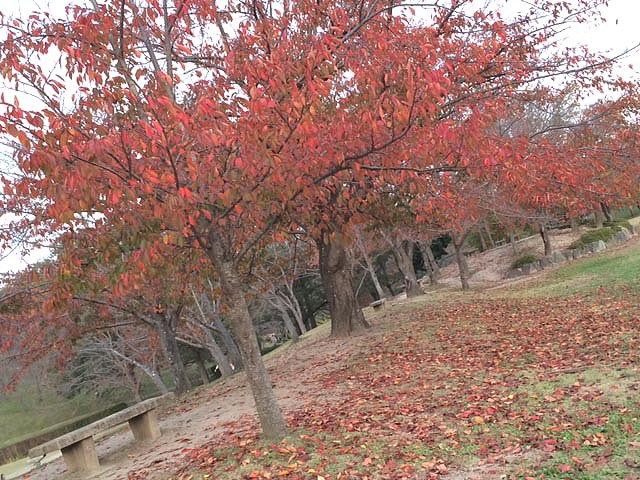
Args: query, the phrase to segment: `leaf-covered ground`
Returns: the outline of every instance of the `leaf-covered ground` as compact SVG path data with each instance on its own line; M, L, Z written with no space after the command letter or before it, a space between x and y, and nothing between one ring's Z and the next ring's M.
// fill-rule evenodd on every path
M323 394L302 401L308 405L289 414L293 433L278 445L260 441L253 423L229 424L227 432L212 443L184 451L183 463L172 478L388 479L539 478L594 479L640 479L640 348L638 309L640 293L634 286L618 286L611 290L599 289L586 294L540 298L491 298L485 294L433 305L423 301L395 311L391 307L377 322L375 335L369 335L362 349L340 365L315 377Z
M388 302L386 309L370 318L375 326L368 334L345 340L328 339L326 325L306 335L298 344L273 351L267 362L280 400L292 426L291 435L275 445L260 439L242 374L200 389L182 399L162 421L163 437L151 445L135 444L128 431L117 433L97 444L103 470L95 479L103 480L272 479L407 479L411 480L602 479L640 480L640 242L636 240L621 249L581 260L514 286L464 294L449 290L436 290L414 301ZM47 480L64 476L64 465L58 460L32 472L32 480Z

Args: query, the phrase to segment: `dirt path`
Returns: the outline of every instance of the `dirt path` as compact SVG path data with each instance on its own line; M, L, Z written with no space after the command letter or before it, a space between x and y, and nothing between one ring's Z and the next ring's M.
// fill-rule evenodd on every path
M540 258L544 256L544 247L539 234L519 240L516 244L517 255L513 251L512 246L508 244L484 252L471 255L466 257L472 274L470 281L472 288L487 288L513 282L505 278L512 262L521 255L528 254L534 254ZM564 250L584 232L586 228L581 228L578 233L573 233L570 229L550 232L551 240L554 251ZM454 263L442 269L441 283L451 288L460 288L461 284L458 275L458 265Z
M255 418L253 402L243 373L198 389L193 393L169 406L161 414L160 425L163 432L162 438L150 444L136 444L129 429L122 429L118 432L97 442L96 447L102 470L92 478L98 480L123 480L129 478L130 472L136 472L140 477L150 480L168 479L181 462L184 450L201 446L228 429L229 423L244 418L248 419ZM277 398L284 411L288 412L304 407L307 402L333 397L333 393L320 390L316 379L341 366L376 330L345 340L334 340L327 338L328 330L327 326L302 337L298 345L285 346L283 351L266 361L274 384ZM32 471L26 478L33 480L76 480L78 476L67 473L62 457Z

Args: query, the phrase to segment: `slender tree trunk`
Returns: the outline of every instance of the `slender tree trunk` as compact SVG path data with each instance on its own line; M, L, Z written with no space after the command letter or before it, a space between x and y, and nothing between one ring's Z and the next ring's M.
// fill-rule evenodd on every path
M421 242L420 247L423 257L423 261L425 265L429 270L430 283L437 284L439 278L441 273L440 268L433 254L431 247L430 242Z
M264 434L267 438L274 439L280 438L286 435L287 427L282 413L276 400L268 373L263 362L253 323L248 308L242 286L241 279L227 249L213 233L210 237L206 252L216 270L219 275L223 301L228 308L227 315L231 325L231 329L241 353L249 385L252 392L256 408Z
M517 244L514 231L513 230L509 232L509 237L513 255L516 256L518 255Z
M390 243L393 248L393 253L397 264L400 271L403 276L405 284L406 292L408 298L419 296L424 293L419 287L413 263L413 258L414 242L407 240L399 240L393 239Z
M154 322L159 335L160 341L174 379L174 387L176 395L181 395L188 391L190 386L185 367L178 345L176 334L177 321L180 314L181 307L176 311L159 313L155 315Z
M285 327L289 332L291 338L296 342L301 334L306 333L307 329L304 323L302 311L298 300L295 294L293 286L293 281L286 281L282 289L273 293L274 297L270 302L280 313L285 323Z
M596 228L599 229L603 228L604 220L604 216L601 210L602 209L596 209L594 212Z
M356 237L356 242L365 262L368 272L371 278L375 288L378 300L383 299L385 295L377 275L375 267L364 245L360 232L357 232Z
M290 314L286 308L279 308L280 313L284 323L285 328L290 337L293 342L297 342L299 339L299 333L297 328L292 319Z
M379 266L378 272L381 274L378 277L384 284L391 296L394 296L395 294L394 288L389 279L389 275L387 272L386 261L380 261L376 260L376 262Z
M548 256L552 255L553 251L552 245L550 237L546 223L542 222L540 225L540 233L544 246L544 256Z
M228 357L220 347L212 331L207 327L206 336L206 345L208 350L219 369L222 378L232 375L234 372Z
M484 231L486 234L491 248L495 248L495 242L491 233L491 229L489 224L485 221L483 224Z
M204 358L201 350L198 350L197 355L197 364L200 375L201 376L202 384L205 385L210 382L210 378L206 368L205 360Z
M466 258L462 250L462 247L466 238L466 234L459 239L452 235L452 243L454 248L454 252L457 264L459 268L459 275L461 282L462 290L469 290L470 288L469 280L470 276L470 272Z
M303 320L303 318L301 310L298 310L294 315L295 320L301 334L303 334L307 332L308 331L306 326Z
M483 252L487 250L488 250L487 243L484 237L483 232L482 230L478 230L478 235L481 245L481 251Z
M169 391L155 367L149 367L139 362L134 359L128 357L120 352L114 348L110 348L109 350L112 354L133 365L141 370L152 382L156 387L161 395L167 394Z
M578 218L576 217L572 217L570 220L570 224L572 233L576 236L579 232L579 225Z
M209 296L203 296L202 299L208 310L209 310L215 332L218 332L223 345L226 350L229 361L233 364L233 370L238 371L244 368L241 354L234 339L230 333L214 303Z
M606 221L610 223L614 221L613 216L609 207L605 202L600 202L601 209Z
M201 295L201 302L196 294L192 289L192 294L196 306L200 315L201 322L192 322L203 334L205 346L216 364L223 378L232 375L234 371L227 356L218 343L214 334L214 330L222 337L229 335L226 328L220 319L218 313L213 307L206 295ZM205 308L209 311L208 315ZM210 325L213 321L214 326Z
M336 337L345 337L370 326L365 319L362 311L359 307L356 298L350 266L348 262L348 255L344 244L344 240L340 234L332 235L325 233L317 243L319 254L320 272L331 315L331 336Z
M233 370L238 371L244 369L244 363L240 351L236 342L226 326L218 314L214 318L214 328L220 333L221 339L225 349L226 349L229 361L233 364Z

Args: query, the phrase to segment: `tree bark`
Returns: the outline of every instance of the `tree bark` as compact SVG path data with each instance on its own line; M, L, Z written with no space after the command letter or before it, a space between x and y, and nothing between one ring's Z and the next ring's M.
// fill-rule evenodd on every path
M368 272L371 278L375 288L377 296L377 300L385 298L385 295L377 275L376 272L375 267L366 249L362 240L361 233L357 232L355 237L358 248L363 256Z
M148 377L156 387L161 395L167 394L169 390L168 389L162 380L159 374L155 368L150 368L142 363L135 360L126 356L118 351L114 348L108 348L108 351L113 354L113 355L138 368Z
M194 301L201 318L201 322L194 322L197 327L204 335L204 344L218 367L222 378L232 375L234 373L234 369L231 365L229 358L223 351L215 337L214 332L215 330L222 338L229 333L220 319L218 314L215 310L205 294L201 296L202 302L198 300L196 293L192 290ZM209 312L208 316L204 306ZM210 325L214 322L214 326Z
M220 339L227 353L227 357L232 365L232 370L236 372L244 368L241 354L235 341L230 333L213 301L208 295L204 295L202 298L203 305L209 312L214 330L220 335Z
M578 219L577 217L573 217L570 219L570 223L572 234L577 235L579 232L579 224Z
M210 382L210 378L206 368L205 360L202 353L202 350L198 350L197 355L197 363L203 386Z
M216 363L220 372L222 378L232 375L234 372L234 368L232 367L228 357L221 349L211 329L207 328L206 341L205 341L207 349Z
M614 219L610 209L608 205L604 202L600 202L601 209L607 222L611 223Z
M491 232L491 228L488 222L484 221L486 222L483 222L483 227L484 231L486 234L489 241L489 244L491 248L495 248L496 245Z
M165 312L155 314L154 319L162 347L174 379L174 387L176 395L181 395L190 389L190 383L187 376L185 367L178 345L176 334L177 322L180 316L181 306L172 312L164 311Z
M393 253L400 271L404 279L407 298L416 297L421 295L424 293L419 286L413 264L413 258L414 242L409 240L402 240L394 239L390 242L393 248Z
M488 250L487 243L484 237L482 229L477 231L481 246L481 251L483 252L487 250Z
M509 238L512 250L513 255L516 256L518 255L517 244L514 231L513 230L509 232Z
M600 229L603 228L604 224L604 217L603 213L601 209L596 209L594 212L596 229Z
M331 315L331 336L336 337L346 337L354 333L370 327L357 303L350 266L347 253L342 235L325 233L320 240L316 241L319 251L320 272Z
M293 342L297 342L299 339L299 333L297 328L292 319L290 314L286 308L278 308L284 323L285 328L290 338Z
M540 223L540 233L544 246L544 256L548 256L552 255L553 251L552 245L547 226L545 222Z
M425 266L425 267L429 269L428 272L430 279L431 284L437 284L439 278L441 273L440 268L433 254L431 247L430 242L424 242L424 241L419 244Z
M270 378L263 362L253 323L249 311L242 285L241 278L233 261L228 249L215 234L209 236L206 252L219 275L223 302L228 307L227 314L234 337L241 353L249 385L252 392L256 408L264 434L267 438L274 439L282 438L287 432L287 426L274 394Z
M462 249L466 235L465 233L459 240L452 234L452 243L454 248L454 252L457 264L459 268L459 275L461 282L462 290L469 290L470 286L469 281L470 273L467 261Z

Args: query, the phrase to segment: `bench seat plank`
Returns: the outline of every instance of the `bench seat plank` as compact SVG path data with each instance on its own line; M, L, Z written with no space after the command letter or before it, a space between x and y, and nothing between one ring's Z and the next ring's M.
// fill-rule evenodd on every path
M98 433L134 419L138 417L143 417L147 420L135 421L133 423L137 425L141 422L148 427L143 428L143 431L153 432L149 435L146 433L140 433L142 439L156 439L159 435L159 428L155 420L155 428L157 432L147 425L156 419L155 414L147 415L163 402L169 396L165 395L160 397L155 397L133 405L129 407L90 424L56 438L33 448L29 450L29 456L32 458L43 456L51 452L64 449L70 446L91 438ZM141 432L140 428L136 427L137 431Z

